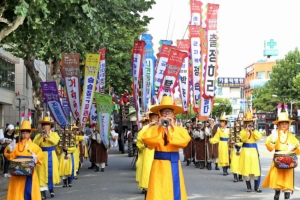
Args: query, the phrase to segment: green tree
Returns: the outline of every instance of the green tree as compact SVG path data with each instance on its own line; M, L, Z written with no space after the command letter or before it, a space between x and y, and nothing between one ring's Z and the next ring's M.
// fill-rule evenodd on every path
M272 73L270 77L270 88L272 92L273 90L273 94L277 95L279 100L283 102L298 101L300 100L300 91L297 85L295 85L295 81L298 80L294 78L300 73L300 68L298 64L296 63L300 63L300 53L297 47L294 51L290 51L285 57L284 59L281 59L277 61L275 66L273 68Z
M53 68L55 81L59 83L61 78L60 69L60 52L72 52L81 53L82 63L87 52L92 52L96 53L99 48L106 47L107 49L106 57L107 69L107 81L112 80L112 84L117 92L123 91L124 87L130 88L129 79L131 50L133 46L133 41L142 33L146 31L145 27L151 19L146 16L141 17L139 13L146 11L151 8L155 1L131 0L105 0L101 1L93 0L58 0L41 2L40 8L35 6L33 1L28 1L28 13L33 13L27 16L22 26L21 26L2 41L2 44L10 45L4 49L15 55L24 59L24 63L28 73L32 79L34 94L34 104L37 111L41 111L43 106L43 101L40 90L40 84L41 80L38 75L38 71L34 68L34 60L39 59L47 63L50 57ZM15 1L10 1L12 9L18 5Z
M232 108L230 100L226 98L214 98L215 104L213 107L212 114L213 117L218 118L222 115L223 112L227 113L225 114L227 115L231 113L232 113Z
M271 96L274 95L273 90L272 90L270 85L270 81L269 81L261 87L260 88L256 88L253 90L252 97L252 108L254 108L258 111L256 112L272 112L276 111L276 108L277 104L281 101L275 96Z

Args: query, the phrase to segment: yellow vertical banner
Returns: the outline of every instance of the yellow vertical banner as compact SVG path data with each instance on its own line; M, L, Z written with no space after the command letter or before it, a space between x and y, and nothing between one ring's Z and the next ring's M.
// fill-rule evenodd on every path
M87 53L86 55L86 59L85 72L83 89L81 106L80 115L80 122L81 128L84 128L90 113L92 103L93 103L94 94L95 90L97 77L99 68L100 56L100 54L93 54Z

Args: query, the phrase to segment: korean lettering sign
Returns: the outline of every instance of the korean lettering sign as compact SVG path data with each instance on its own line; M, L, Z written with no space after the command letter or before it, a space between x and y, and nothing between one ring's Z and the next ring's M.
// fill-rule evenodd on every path
M218 77L217 81L218 87L243 87L244 85L244 78L238 77Z

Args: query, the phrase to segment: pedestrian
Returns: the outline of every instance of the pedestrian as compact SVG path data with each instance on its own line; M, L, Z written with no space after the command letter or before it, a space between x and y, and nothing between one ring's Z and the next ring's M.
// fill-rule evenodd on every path
M55 122L51 121L49 116L45 116L42 120L38 122L41 126L42 128L42 132L37 134L34 138L33 142L40 146L43 152L44 156L44 158L42 166L37 166L37 172L39 177L40 185L40 190L42 195L42 199L46 199L46 191L49 190L51 198L52 197L54 197L54 185L60 183L59 167L59 163L55 149L60 139L60 137L57 132L52 132L51 129L51 125L55 124Z
M243 143L242 148L240 155L240 162L239 160L240 168L240 174L243 175L245 181L246 179L247 192L251 192L252 188L250 180L254 178L254 191L259 192L257 193L263 192L259 189L261 173L260 167L259 154L257 146L257 141L261 139L262 138L262 134L254 128L254 121L257 119L253 117L251 112L247 111L243 120L244 124L243 128L240 132L240 138Z
M224 115L219 118L219 121L221 125L221 127L217 129L217 131L212 139L211 137L209 141L212 144L217 144L218 142L218 166L221 166L223 170L223 176L225 176L229 174L228 172L229 164L228 146L228 142L230 133L230 131L227 127L227 125L228 121Z
M9 178L11 177L9 173L8 174L8 169L10 161L6 158L5 157L3 153L5 148L12 143L16 143L15 134L15 129L14 125L10 124L6 127L4 134L3 133L2 143L2 147L0 151L1 155L2 156L3 156L4 163L3 166L3 174L5 178Z
M150 110L154 113L158 113L160 117L158 124L151 127L143 134L142 138L148 149L155 149L154 158L150 174L149 183L146 200L183 200L187 200L186 190L184 180L179 154L179 149L183 148L187 145L191 138L188 133L187 130L182 127L175 125L174 120L175 115L183 112L182 107L174 105L172 97L168 96L163 96L160 104L152 107Z
M183 150L186 162L186 166L189 166L191 162L195 162L194 157L195 159L195 152L194 143L194 139L192 138L193 134L193 130L192 129L191 124L189 121L185 123L186 128L191 138L190 142L188 144Z
M43 163L43 153L40 147L31 141L30 136L32 129L29 121L24 120L19 130L21 135L22 141L21 141L14 145L11 143L5 150L5 157L10 160L16 159L16 161L22 159L29 159L30 165L35 168L35 166L41 166ZM7 200L18 200L23 199L28 200L32 199L33 200L41 200L41 194L39 190L39 179L36 169L32 169L32 174L19 176L12 176L10 179L7 194ZM28 173L28 171L25 172Z
M204 169L205 165L207 166L207 167L210 171L211 167L211 166L205 164L209 164L204 162L206 161L205 154L205 136L204 134L202 122L198 122L192 132L192 138L194 146L193 147L194 151L195 167L197 168Z
M278 126L278 130L273 130L271 134L267 138L265 142L267 149L271 152L275 150L274 158L268 173L261 187L267 188L271 188L275 190L274 200L279 200L279 198L281 191L284 192L284 199L290 199L290 195L294 190L294 168L297 161L295 160L300 153L299 146L299 141L289 130L290 123L294 121L289 119L287 112L280 112L277 120L272 123ZM280 162L284 164L279 164L278 161L282 161Z

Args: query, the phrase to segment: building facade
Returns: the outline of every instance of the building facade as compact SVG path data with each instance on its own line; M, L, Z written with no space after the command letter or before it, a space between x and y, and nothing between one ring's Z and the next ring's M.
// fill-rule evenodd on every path
M20 113L18 108L14 109L13 102L14 98L18 95L23 95L27 97L29 103L28 108L24 111L22 108L21 113L25 112L24 113L26 120L28 117L28 112L32 112L32 121L34 121L35 113L34 114L33 96L32 83L30 78L26 70L23 59L16 57L0 48L0 110L0 128L4 127L7 123L15 125L19 120ZM39 72L39 74L43 81L47 81L48 66L43 62L35 60L35 67Z

